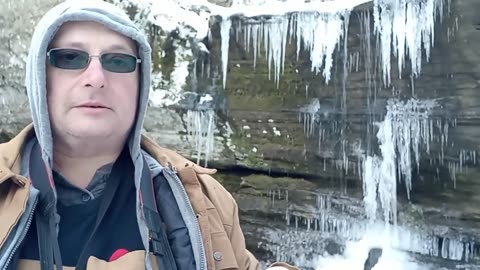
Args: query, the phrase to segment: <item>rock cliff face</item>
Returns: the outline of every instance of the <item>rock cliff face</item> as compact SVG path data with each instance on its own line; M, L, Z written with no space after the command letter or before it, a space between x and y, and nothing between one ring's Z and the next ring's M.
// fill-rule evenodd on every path
M286 259L304 266L313 266L311 259L325 251L333 254L340 253L346 240L358 238L367 225L362 192L367 157L381 157L383 152L377 136L380 127L389 119L398 169L398 223L410 233L410 243L398 246L432 265L449 267L453 265L478 263L480 258L480 196L478 156L480 149L480 20L476 14L480 7L480 2L475 0L452 0L445 3L442 16L434 25L434 43L428 62L424 52L419 77L411 77L412 63L408 62L398 71L396 58L392 57L391 83L387 86L383 81L381 48L375 33L373 13L369 5L352 11L349 17L346 42L341 41L332 55L331 78L327 85L324 75L312 72L310 55L303 47L298 56L295 38L285 46L285 62L277 84L274 78L274 71L265 58L264 43L258 47L258 56L254 58L253 42L245 40L247 26L269 22L270 17L250 19L239 17L232 18L229 43L226 88L222 86L222 47L221 20L212 18L210 22L211 37L202 41L209 54L191 37L191 28L167 31L158 25L146 23L145 30L149 33L154 51L154 77L151 103L144 128L158 143L177 150L193 160L223 169L218 177L234 194L239 203L249 246L264 260ZM35 1L35 9L28 0L1 4L0 23L4 26L0 32L0 140L5 141L21 129L29 120L28 104L23 85L24 62L31 32L40 15L56 0ZM128 6L132 16L141 12L139 8ZM411 177L411 190L404 185ZM229 7L230 2L225 1L217 4ZM298 253L289 252L294 245Z

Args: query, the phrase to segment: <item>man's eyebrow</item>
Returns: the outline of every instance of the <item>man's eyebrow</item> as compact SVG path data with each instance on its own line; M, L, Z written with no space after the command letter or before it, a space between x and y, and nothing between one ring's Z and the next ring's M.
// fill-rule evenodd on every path
M60 47L70 47L86 49L86 44L82 42L69 42L64 44ZM58 46L59 45L55 46L58 47Z
M132 48L131 47L120 44L115 44L106 48L108 52L110 50L115 51L113 50L125 51L127 52L136 54L136 51Z
M122 51L131 53L136 54L136 51L132 48L128 46L121 44L113 44L113 45L106 47L107 48L103 51ZM60 47L65 47L80 48L86 50L87 46L88 45L82 42L69 42L64 44Z

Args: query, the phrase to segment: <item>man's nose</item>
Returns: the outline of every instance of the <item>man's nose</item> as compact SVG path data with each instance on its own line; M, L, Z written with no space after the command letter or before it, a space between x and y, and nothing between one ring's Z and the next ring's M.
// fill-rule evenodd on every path
M84 77L83 82L84 86L89 87L100 88L104 88L106 81L105 71L102 66L99 57L98 57L93 56L90 60L88 65L84 71L83 73Z

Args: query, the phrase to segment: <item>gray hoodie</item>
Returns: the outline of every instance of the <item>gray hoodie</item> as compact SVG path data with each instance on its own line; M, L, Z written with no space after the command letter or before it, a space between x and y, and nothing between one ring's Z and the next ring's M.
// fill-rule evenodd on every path
M58 5L45 14L38 24L34 32L27 61L26 74L26 86L37 139L42 150L42 157L46 164L52 169L53 156L52 134L47 106L46 73L47 47L63 23L70 21L93 21L101 24L112 30L129 37L137 43L139 56L141 60L141 79L139 97L139 103L137 107L137 114L131 135L128 142L131 156L135 167L135 184L138 190L141 176L143 165L142 152L140 148L141 132L146 111L150 86L151 62L151 49L145 35L130 19L123 10L109 3L98 0L69 0ZM144 245L148 250L148 231L141 211L140 204L137 200L137 218ZM150 268L150 261L146 258L147 268ZM149 163L154 161L149 158Z

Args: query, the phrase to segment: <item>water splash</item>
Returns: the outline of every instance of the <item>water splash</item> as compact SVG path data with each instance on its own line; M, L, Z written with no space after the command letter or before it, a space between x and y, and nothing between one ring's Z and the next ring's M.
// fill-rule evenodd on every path
M340 255L324 257L319 257L316 263L317 265L316 270L335 270L340 269L363 270L365 260L368 256L368 252L371 248L376 247L382 248L383 251L379 261L373 269L376 270L418 270L423 269L421 266L414 262L407 256L403 252L390 248L394 241L391 231L374 229L361 240L353 242L347 242L344 253Z

